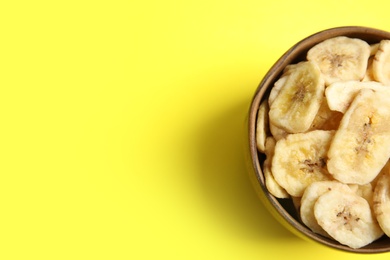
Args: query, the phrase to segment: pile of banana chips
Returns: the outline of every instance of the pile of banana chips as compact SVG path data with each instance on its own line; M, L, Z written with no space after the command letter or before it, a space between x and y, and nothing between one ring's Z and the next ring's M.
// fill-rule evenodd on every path
M292 199L302 222L315 233L331 238L352 248L358 248L366 246L384 235L390 236L390 53L390 39L370 44L361 39L338 36L324 41L314 46L307 52L306 60L287 66L272 88L268 98L262 101L257 114L256 137L258 151L266 156L262 166L267 189L275 197L283 199Z

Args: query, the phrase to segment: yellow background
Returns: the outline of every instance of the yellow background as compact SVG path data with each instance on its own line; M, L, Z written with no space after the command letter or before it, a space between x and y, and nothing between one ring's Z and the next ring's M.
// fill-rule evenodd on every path
M242 149L243 121L253 94L259 82L278 57L300 39L320 30L343 25L360 25L390 30L388 1L344 1L338 0L316 1L207 0L121 1L48 1L0 1L0 259L115 259L287 259L336 259L389 259L389 253L377 255L352 255L301 240L279 225L260 203L247 177Z

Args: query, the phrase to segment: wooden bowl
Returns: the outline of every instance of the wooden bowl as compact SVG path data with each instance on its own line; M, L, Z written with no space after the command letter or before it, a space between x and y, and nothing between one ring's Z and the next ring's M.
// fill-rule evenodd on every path
M291 199L277 199L267 191L261 166L265 156L257 152L255 136L257 112L261 101L267 98L270 90L275 82L280 76L286 65L296 63L305 59L307 51L316 44L330 38L338 36L344 36L363 39L369 43L376 43L383 39L390 39L390 33L385 31L371 28L354 26L347 26L328 29L314 34L302 40L293 46L279 58L264 77L256 90L250 106L249 113L247 119L247 132L248 136L247 140L247 160L251 181L261 200L266 207L279 222L289 230L301 238L327 246L339 250L357 253L378 253L390 251L390 238L385 235L378 240L362 248L357 249L353 249L338 242L314 233L298 220L299 218Z

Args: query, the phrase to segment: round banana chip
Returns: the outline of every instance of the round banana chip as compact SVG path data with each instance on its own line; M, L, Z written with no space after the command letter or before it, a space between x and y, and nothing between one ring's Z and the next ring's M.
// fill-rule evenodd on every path
M366 73L367 65L371 50L370 45L365 41L355 38L351 38L343 36L339 36L324 41L316 45L309 50L307 54L307 60L315 62L319 67L325 79L326 85L339 81L354 80L359 80L363 79Z
M316 130L311 132L296 134L291 134L280 140L276 143L274 156L272 162L272 172L275 179L291 196L299 197L303 195L303 193L307 186L316 181L329 180L331 179L326 168L326 154L335 131Z
M343 183L366 184L372 181L386 164L390 156L390 110L388 107L390 103L390 95L382 91L376 91L369 89L361 89L344 115L331 143L328 153L327 169L333 177Z
M369 244L382 236L383 232L372 213L370 209L370 206L366 200L354 193L350 192L346 192L336 189L332 189L319 197L315 203L314 208L314 215L319 225L332 237L337 241L352 248L360 248Z
M365 88L380 91L390 92L390 88L385 86L381 83L373 81L367 81L363 82L357 81L346 81L342 82L336 82L328 86L325 91L326 100L331 110L338 111L342 113L345 113L360 90Z
M300 212L300 217L303 223L308 227L315 233L320 234L324 236L329 237L329 235L324 230L318 223L314 215L314 207L315 203L320 196L329 191L334 189L338 189L344 192L352 192L348 185L341 183L337 181L318 181L320 182L315 182L308 186L305 191L301 199Z
M281 128L290 133L297 133L307 131L311 125L319 109L324 96L325 85L319 69L313 62L301 62L294 68L283 83L281 87L273 101L271 101L269 115L270 122L276 126Z

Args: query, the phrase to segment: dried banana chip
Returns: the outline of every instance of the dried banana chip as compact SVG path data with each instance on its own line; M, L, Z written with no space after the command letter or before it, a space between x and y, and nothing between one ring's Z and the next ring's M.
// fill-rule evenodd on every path
M378 174L387 162L390 156L390 110L388 106L390 103L390 95L386 95L382 92L377 92L370 89L362 89L357 95L344 115L331 143L328 153L327 169L333 177L343 183L366 184L372 181Z
M342 36L338 36L324 41L316 45L309 50L307 54L307 60L315 62L319 66L321 71L324 76L327 85L338 81L355 80L360 80L364 78L366 71L368 60L371 50L370 45L366 42L359 39Z
M297 133L307 131L311 125L319 109L324 96L324 91L325 85L319 70L315 64L311 62L300 62L288 76L274 100L270 103L269 119L272 124L290 133Z
M367 245L371 243L382 236L383 232L371 211L369 203L364 199L355 193L342 191L337 189L332 189L319 197L315 203L314 208L314 214L319 225L332 237L339 242L352 248L359 248Z
M326 168L326 156L329 146L334 134L334 131L315 130L307 133L291 134L280 140L276 143L274 156L272 162L272 172L275 179L291 196L299 197L303 195L303 193L307 186L316 181L330 180L331 178Z
M315 217L314 212L314 205L318 198L325 193L331 190L335 189L339 189L345 192L352 192L348 185L341 183L337 181L318 181L320 182L315 182L310 185L306 188L301 200L300 215L302 222L314 232L320 234L324 236L329 237L329 235L324 230L318 223Z
M390 87L386 87L381 83L373 81L359 82L361 81L346 81L342 82L336 82L328 86L325 91L326 100L328 104L330 109L336 111L343 113L347 110L357 94L360 90L365 88L380 91L386 91L390 93Z

